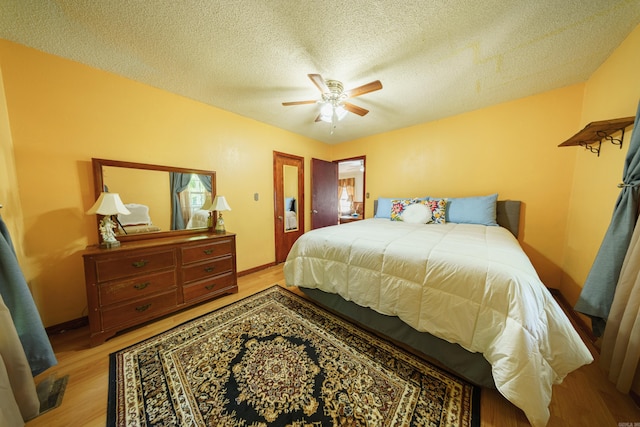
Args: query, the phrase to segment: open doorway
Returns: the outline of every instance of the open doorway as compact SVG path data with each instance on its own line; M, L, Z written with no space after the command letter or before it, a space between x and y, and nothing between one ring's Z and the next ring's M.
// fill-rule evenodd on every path
M314 229L322 227L361 220L365 217L364 195L366 194L365 186L366 166L366 156L361 156L333 161L327 161L311 158L311 228Z
M365 214L364 210L365 208L364 198L366 193L365 188L366 156L362 156L352 158L337 160L338 166L338 200L339 224L356 221L363 219Z

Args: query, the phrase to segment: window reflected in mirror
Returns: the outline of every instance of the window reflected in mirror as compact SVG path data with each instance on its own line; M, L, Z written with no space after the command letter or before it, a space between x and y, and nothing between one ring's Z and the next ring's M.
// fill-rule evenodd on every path
M297 198L298 188L298 168L290 165L283 165L284 202L285 206L284 205L285 219L284 224L285 232L297 231L299 226L298 223L298 202Z

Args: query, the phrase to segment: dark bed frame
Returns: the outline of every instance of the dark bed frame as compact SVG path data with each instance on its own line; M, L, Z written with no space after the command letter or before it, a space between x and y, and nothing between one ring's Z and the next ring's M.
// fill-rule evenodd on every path
M434 361L442 367L458 375L479 386L495 388L490 365L481 353L471 353L457 344L451 343L424 332L419 332L395 316L386 316L366 307L362 307L335 294L330 294L319 290L299 287L299 289L316 302L362 325L366 328L421 353ZM519 233L521 201L497 201L497 221L499 225L511 231L517 239ZM374 203L374 213L377 206L377 199Z

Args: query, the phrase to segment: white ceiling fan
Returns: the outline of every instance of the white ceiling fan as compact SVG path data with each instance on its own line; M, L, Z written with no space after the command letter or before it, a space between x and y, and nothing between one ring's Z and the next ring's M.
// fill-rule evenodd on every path
M320 74L308 74L308 76L321 93L321 99L286 102L281 103L284 106L288 106L308 104L321 104L321 110L315 121L323 121L335 124L337 121L342 119L349 112L356 114L360 116L364 116L370 111L346 101L347 99L359 96L382 89L382 83L378 80L374 81L358 87L351 89L345 91L342 82L335 80L325 80Z

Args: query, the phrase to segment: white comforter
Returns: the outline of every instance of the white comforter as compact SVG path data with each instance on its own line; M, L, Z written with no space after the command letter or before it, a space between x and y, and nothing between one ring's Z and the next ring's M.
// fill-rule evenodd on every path
M547 425L553 383L560 383L568 373L594 360L568 319L540 280L530 261L512 234L504 228L465 224L410 224L382 219L369 219L352 223L313 230L300 237L290 251L284 269L286 284L316 289L338 294L344 298L383 314L397 316L416 329L458 344L471 352L481 352L491 365L496 388L509 400L524 411L531 424L536 427Z

